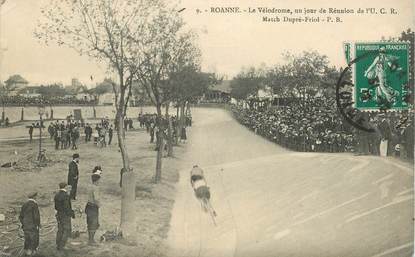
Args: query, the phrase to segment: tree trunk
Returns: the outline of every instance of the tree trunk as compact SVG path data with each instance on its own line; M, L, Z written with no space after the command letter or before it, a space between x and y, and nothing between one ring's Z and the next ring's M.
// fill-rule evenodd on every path
M136 176L135 172L130 171L128 172L124 172L122 176L122 188L121 211L121 230L124 238L129 241L135 242L136 232L136 216L137 214L135 206L135 196L136 180Z
M179 117L180 104L179 102L175 103L177 104L176 109L176 133L177 131L176 135L175 144L177 147L178 143L180 134L180 115Z
M5 105L4 100L3 98L2 105L2 114L1 121L4 122L5 120Z
M178 137L181 138L182 130L182 129L185 125L185 114L184 116L185 112L185 108L186 102L184 102L180 104L180 115L179 124L178 133Z
M172 123L171 116L169 114L169 103L167 103L166 108L166 118L168 122L168 143L167 141L168 147L168 152L167 156L170 157L174 156L173 155L173 142Z
M156 109L157 107L157 124L158 128L157 135L158 133L157 148L156 168L155 176L154 179L155 183L157 183L161 181L162 166L162 159L164 148L164 140L162 130L163 130L162 121L162 116L161 105L157 103Z
M123 165L125 171L122 176L122 188L121 211L121 230L124 238L130 241L135 241L136 233L136 220L135 197L136 178L135 174L130 167L129 159L127 149L123 135L124 134L123 119L123 111L117 111L116 119L117 125L117 132L118 144L121 154Z

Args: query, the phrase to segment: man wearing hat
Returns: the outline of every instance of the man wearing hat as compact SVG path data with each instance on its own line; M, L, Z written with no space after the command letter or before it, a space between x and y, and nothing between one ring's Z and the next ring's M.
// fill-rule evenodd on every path
M73 155L73 159L69 164L68 181L68 185L71 185L72 188L70 194L70 198L74 200L76 200L77 187L78 183L79 173L78 167L79 163L79 155L80 154L76 153L74 154Z
M87 222L88 234L89 238L88 243L90 245L96 245L94 238L96 231L99 227L99 216L100 200L100 196L99 183L101 176L101 170L97 168L91 176L92 184L88 188L88 201L85 208L85 212L87 216Z
M56 241L58 251L63 250L68 238L71 234L71 218L75 218L75 214L72 209L70 197L67 191L68 185L63 182L59 184L59 190L54 197L55 209L57 211L56 215L58 227Z
M24 233L24 250L26 256L30 256L34 255L39 245L39 239L40 217L39 210L37 202L35 200L37 194L36 192L32 192L28 194L28 198L29 198L27 202L23 204L19 217L20 222L21 222Z

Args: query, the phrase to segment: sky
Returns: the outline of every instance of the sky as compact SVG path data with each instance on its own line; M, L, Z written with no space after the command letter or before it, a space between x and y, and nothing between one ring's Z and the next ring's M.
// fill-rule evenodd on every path
M343 41L377 41L383 36L399 36L402 31L408 28L414 29L414 0L350 0L346 1L324 0L202 0L181 0L180 6L187 9L181 12L188 27L199 34L198 44L202 52L202 70L210 72L215 72L230 78L238 73L242 67L265 65L270 66L283 62L282 53L289 51L293 53L300 53L305 50L315 50L322 54L327 55L332 65L339 67L345 65L343 50ZM46 0L7 0L1 10L0 41L4 49L0 70L0 79L4 81L11 75L20 74L33 85L57 82L69 85L72 78L77 78L83 83L90 85L100 82L107 76L106 69L86 57L80 57L74 50L54 45L46 46L37 41L33 35L40 12L40 7ZM343 23L290 23L262 22L262 16L274 17L278 14L249 14L244 12L236 14L210 13L210 7L238 7L242 10L253 9L260 7L302 9L339 8L377 8L396 9L397 15L386 14L382 15L330 15L342 17ZM196 14L197 8L203 12ZM279 14L280 18L287 15Z

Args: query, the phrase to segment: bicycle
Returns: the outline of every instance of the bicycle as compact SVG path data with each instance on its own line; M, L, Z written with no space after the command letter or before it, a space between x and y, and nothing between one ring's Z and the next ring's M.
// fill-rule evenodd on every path
M217 225L216 222L215 217L217 216L216 212L211 204L209 199L204 197L200 199L201 207L203 211L209 213L215 226Z

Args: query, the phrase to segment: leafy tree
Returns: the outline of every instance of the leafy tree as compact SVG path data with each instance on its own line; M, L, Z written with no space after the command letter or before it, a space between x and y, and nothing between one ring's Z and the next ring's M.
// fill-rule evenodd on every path
M102 95L108 93L112 93L112 86L114 82L110 79L106 78L103 82L100 83L94 88L97 95Z
M290 86L291 80L291 67L288 65L283 65L281 66L276 66L268 70L265 80L265 84L271 87L273 91L273 93L278 95L279 97L283 97L290 96L291 94Z
M316 51L305 51L299 55L295 55L288 52L284 56L287 62L287 72L290 76L289 86L292 87L296 94L304 98L315 94L323 84L322 85L323 78L327 69L329 62L327 56L321 55Z
M237 76L233 78L230 85L231 87L231 96L237 99L245 99L251 95L256 95L259 89L263 88L265 79L265 71L260 69L255 69L255 67L251 67L246 70L242 70Z
M217 77L214 73L206 73L201 71L200 66L189 64L191 65L184 66L179 70L171 74L170 78L171 84L172 98L177 105L180 116L178 126L178 137L180 137L182 128L184 126L185 112L186 105L189 106L189 103L195 102L202 96L206 93L211 85L217 84L221 82L221 79Z

